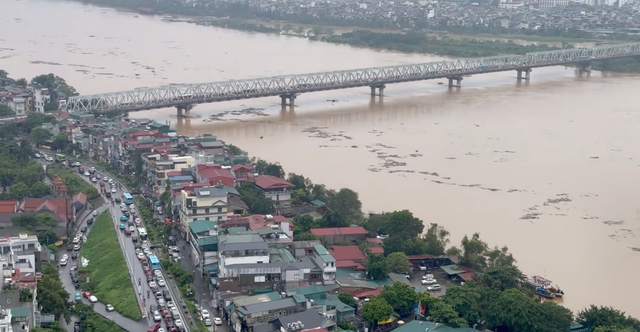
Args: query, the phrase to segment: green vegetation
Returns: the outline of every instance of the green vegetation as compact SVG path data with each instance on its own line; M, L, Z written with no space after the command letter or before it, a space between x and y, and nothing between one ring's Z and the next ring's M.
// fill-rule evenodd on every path
M61 165L57 164L51 164L47 166L47 172L48 176L52 179L57 175L64 181L68 191L69 195L74 195L80 192L87 194L90 200L100 197L100 193L94 186L82 179L78 173Z
M68 320L73 313L73 304L69 302L70 295L64 288L57 270L50 263L43 263L41 269L42 273L42 277L38 284L37 300L39 305L41 306L41 312L47 314L51 314L55 316L57 320L64 318Z
M16 129L14 136L6 137L2 137L0 144L0 186L4 190L0 195L0 199L4 200L17 199L21 199L25 197L42 197L50 193L48 187L44 182L45 173L43 167L36 161L29 158L35 154L30 145L26 140L17 140L13 138L18 136L17 127L11 127L6 130ZM0 130L1 137L5 130Z
M217 19L213 20L200 21L196 23L202 25L213 26L230 29L250 32L269 33L278 34L282 31L278 28L271 27L261 24L255 24L247 22L243 20L233 19Z
M84 282L83 289L92 292L103 304L112 304L116 310L124 316L136 320L141 319L141 312L128 273L128 268L123 255L114 225L109 212L105 211L97 218L91 231L87 237L87 242L81 247L81 256L89 261L88 267L79 266L80 280ZM90 282L86 284L85 277L90 277Z
M327 42L357 46L385 49L403 52L416 52L433 54L446 56L467 57L477 57L492 56L502 54L523 54L531 52L545 51L559 49L545 44L539 45L529 45L525 46L516 44L512 42L494 41L482 41L466 39L437 38L431 37L424 33L408 32L403 34L393 33L378 33L366 30L360 30L326 37Z

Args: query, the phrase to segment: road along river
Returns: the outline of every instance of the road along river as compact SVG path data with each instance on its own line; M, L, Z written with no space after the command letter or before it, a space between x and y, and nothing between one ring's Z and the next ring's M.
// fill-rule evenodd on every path
M640 230L640 162L639 147L640 111L633 105L640 83L635 76L595 73L589 78L578 78L572 69L556 67L535 70L529 85L516 85L513 73L499 73L465 78L462 90L447 92L436 80L387 86L384 101L370 102L368 88L300 95L294 112L280 113L278 98L203 105L194 108L195 119L177 121L174 109L139 112L131 116L170 122L184 135L210 132L264 159L281 162L287 171L299 173L332 187L349 187L359 192L366 211L408 209L427 222L438 222L451 231L454 244L464 235L478 231L490 245L508 245L526 274L546 276L566 290L565 305L576 311L592 303L614 306L640 317L640 307L634 304L640 289L628 286L627 277L640 273L640 240L636 237ZM97 93L183 82L201 82L440 60L433 56L365 50L288 37L260 35L180 23L172 24L153 18L61 1L35 0L3 2L0 12L0 29L12 33L0 35L0 67L17 78L52 72L63 77L83 93ZM56 24L45 24L57 17Z

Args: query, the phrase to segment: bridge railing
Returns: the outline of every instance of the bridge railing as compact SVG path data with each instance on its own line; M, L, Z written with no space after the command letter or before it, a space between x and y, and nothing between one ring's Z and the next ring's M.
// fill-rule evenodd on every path
M502 55L496 56L383 67L270 77L197 84L172 85L153 88L141 88L128 91L73 97L69 98L68 107L69 111L114 110L130 110L174 106L182 104L197 103L250 98L289 93L300 93L388 83L397 83L447 77L548 66L640 55L640 44L618 44L597 46L589 48L577 48L528 53L523 55Z

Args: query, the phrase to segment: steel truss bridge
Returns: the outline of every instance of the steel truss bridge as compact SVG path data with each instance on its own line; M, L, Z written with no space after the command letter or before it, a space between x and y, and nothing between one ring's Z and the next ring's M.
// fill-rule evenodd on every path
M180 84L150 88L140 88L128 91L70 97L66 108L72 112L95 111L116 111L127 112L172 107L177 107L180 115L183 109L187 111L196 104L276 96L280 96L284 107L286 98L292 101L298 94L310 92L324 91L369 86L374 94L376 88L383 90L385 84L400 83L442 78L448 78L450 88L453 80L458 81L458 87L463 76L515 70L521 79L523 72L529 73L532 68L572 64L578 64L582 68L590 68L591 61L611 59L634 56L640 56L640 43L632 44L604 45L590 48L579 48L530 53L522 55L507 55L405 65L305 74L292 75L196 84Z

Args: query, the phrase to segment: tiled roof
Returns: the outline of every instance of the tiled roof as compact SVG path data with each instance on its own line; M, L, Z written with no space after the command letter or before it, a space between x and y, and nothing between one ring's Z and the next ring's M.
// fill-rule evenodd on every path
M310 230L311 233L317 236L345 235L364 235L368 234L367 230L362 227L341 227L337 228L315 228Z
M334 246L330 251L331 255L338 261L351 260L355 261L362 260L366 260L366 256L360 249L357 245L351 245L347 246Z
M255 184L259 187L263 189L271 189L286 188L290 188L294 187L294 185L278 177L265 175L260 175L255 178Z

